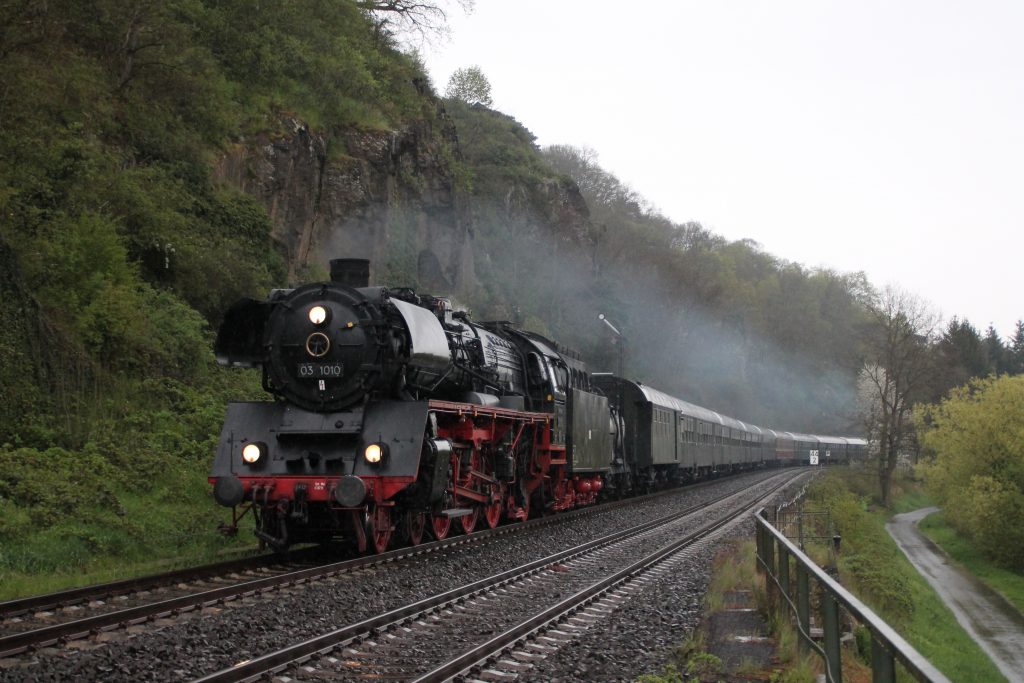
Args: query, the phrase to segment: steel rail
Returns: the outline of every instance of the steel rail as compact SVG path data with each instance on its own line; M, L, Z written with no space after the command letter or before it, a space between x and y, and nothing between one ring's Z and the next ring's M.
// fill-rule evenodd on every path
M303 575L294 583L288 580L296 572L282 572L273 577L235 584L218 590L219 595L196 594L107 613L17 633L0 636L0 657L9 656L31 649L133 624L231 599L231 588L236 589L240 597L295 583L302 583L314 577L315 573ZM266 566L290 560L279 555L264 555L257 558L244 558L117 581L0 602L0 619L46 609L65 607L90 600L164 587L182 582L208 579L220 574ZM705 486L720 480L714 479L699 482L685 489L671 488L634 498L614 501L495 528L476 531L468 536L457 536L439 541L401 548L384 553L329 563L319 567L325 576L382 562L393 561L458 545L479 543L498 537L593 514L597 514L635 503L648 501ZM307 559L321 548L301 549L299 558L292 556L291 561Z
M313 549L303 549L302 555L285 558L279 555L269 554L227 560L191 568L184 568L162 573L145 575L98 584L77 587L46 594L23 597L0 602L0 620L42 610L65 607L118 594L125 594L167 586L189 580L196 580L223 574L268 566L285 562L302 561Z
M522 533L544 526L561 523L583 516L606 512L622 506L683 492L691 489L669 489L639 497L619 500L477 532L386 552L241 582L231 585L38 628L0 636L0 658L16 655L34 648L47 646L117 628L121 628L155 619L174 615L291 585L301 584L374 565L386 563L462 545L473 545L506 535ZM696 485L702 487L721 480L711 480ZM43 599L56 594L23 600ZM85 591L88 587L67 592ZM125 581L129 586L136 580Z
M738 518L753 513L762 502L777 492L773 489L724 517L663 546L627 567L604 579L599 581L511 628L501 634L413 679L410 683L435 683L467 675L515 643L527 638L532 634L550 627L615 588L627 583L676 553L711 535Z
M98 584L75 587L50 593L16 598L0 602L0 620L36 611L70 606L94 599L102 599L109 596L148 590L191 580L266 566L277 563L301 561L321 550L317 548L305 548L291 553L286 557L279 554L268 554L223 561L192 568L184 568L162 573L145 575ZM721 480L707 480L692 485L685 489L674 488L621 500L616 500L561 513L562 519L570 519L583 514L590 514L612 509L631 502L640 502L653 499L683 490L693 490ZM553 518L539 518L513 526L524 528L541 523L550 523ZM494 530L480 530L481 539ZM421 544L410 548L423 548L429 544Z
M319 655L323 655L357 638L445 604L462 600L472 595L482 593L543 570L553 564L565 561L619 541L686 517L717 503L742 495L744 490L723 495L711 501L690 507L599 538L497 574L364 620L251 660L240 662L234 666L197 679L194 683L235 683L253 681ZM777 474L759 482L759 484L778 478L784 478L786 474Z

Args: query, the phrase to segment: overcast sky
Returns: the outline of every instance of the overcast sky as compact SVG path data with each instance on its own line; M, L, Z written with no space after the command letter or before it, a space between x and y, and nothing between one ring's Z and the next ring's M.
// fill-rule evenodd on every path
M953 1L650 1L638 4L600 0L478 0L472 15L451 11L452 40L423 51L435 85L442 92L454 69L478 64L491 82L495 108L515 117L537 136L539 145L569 144L594 148L601 164L677 222L696 220L729 239L753 239L778 258L847 272L864 270L875 285L895 284L927 299L946 316L966 317L982 332L991 322L1005 339L1024 315L1020 264L1024 257L1024 2Z

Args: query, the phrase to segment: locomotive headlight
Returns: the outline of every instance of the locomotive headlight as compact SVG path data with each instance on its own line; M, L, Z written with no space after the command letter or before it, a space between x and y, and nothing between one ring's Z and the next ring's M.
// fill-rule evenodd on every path
M251 465L255 464L260 461L263 455L264 449L263 445L259 443L249 443L242 450L242 457L243 461Z
M367 462L373 465L378 465L383 462L387 455L387 449L386 445L378 443L374 443L367 446L364 452L364 456Z
M311 307L308 313L308 317L311 323L318 326L322 325L328 321L328 312L326 308L319 305Z

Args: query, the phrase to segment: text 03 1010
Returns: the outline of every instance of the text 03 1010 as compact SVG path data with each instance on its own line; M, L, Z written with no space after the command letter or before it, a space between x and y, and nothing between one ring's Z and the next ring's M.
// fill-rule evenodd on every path
M298 377L312 379L339 378L343 376L343 367L341 363L299 363L297 371Z

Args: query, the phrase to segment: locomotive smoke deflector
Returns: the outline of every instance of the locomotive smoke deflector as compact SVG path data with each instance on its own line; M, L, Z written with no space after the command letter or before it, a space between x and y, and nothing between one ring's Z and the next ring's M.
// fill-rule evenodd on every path
M402 316L410 336L410 347L409 360L412 365L427 369L442 370L447 368L451 360L448 342L444 330L436 316L427 310L393 297L390 301Z

